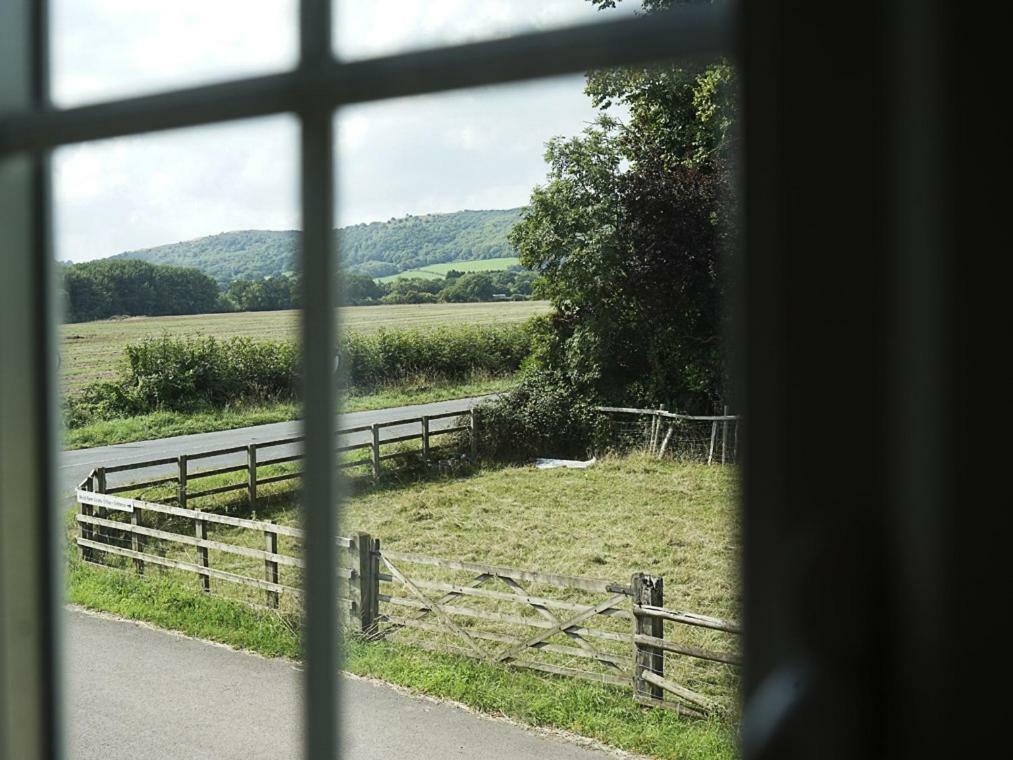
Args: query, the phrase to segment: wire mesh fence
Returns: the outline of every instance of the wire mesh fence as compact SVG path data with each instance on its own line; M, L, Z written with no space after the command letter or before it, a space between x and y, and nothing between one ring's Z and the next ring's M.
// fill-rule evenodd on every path
M737 459L740 417L736 415L692 416L668 412L662 407L655 409L640 409L613 407L598 407L606 420L606 444L608 448L622 452L641 451L659 458L670 457L678 460L719 464L735 463Z

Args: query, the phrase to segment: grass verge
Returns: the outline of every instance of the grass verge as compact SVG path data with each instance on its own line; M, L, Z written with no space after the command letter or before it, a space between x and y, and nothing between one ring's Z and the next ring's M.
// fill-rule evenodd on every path
M622 579L639 570L665 576L666 606L733 618L737 616L737 532L735 478L732 469L633 456L619 459L606 458L588 470L536 470L527 466L484 470L464 478L405 475L375 487L355 480L342 512L342 531L368 530L389 549L586 576ZM639 708L626 690L498 666L412 647L399 634L381 642L346 641L344 668L351 673L375 678L530 724L572 731L623 749L661 758L731 758L735 756L734 716L728 713L705 721L688 720L666 711ZM270 656L300 657L297 614L250 607L230 597L199 593L191 576L184 584L152 567L146 576L82 564L75 555L69 563L69 601ZM722 666L699 672L711 694L733 702L737 680ZM286 524L297 517L290 498L279 493L264 503L261 516ZM73 535L74 515L68 515L68 535Z
M420 651L390 642L365 642L350 638L344 645L343 669L353 674L380 679L431 696L453 700L485 713L505 716L530 725L560 729L590 737L618 748L669 760L722 760L735 757L733 728L716 720L688 721L666 711L639 709L626 692L602 686L492 666L451 655ZM73 562L69 572L68 601L86 608L103 611L268 656L301 657L296 621L266 610L249 607L234 600L201 593L177 583Z
M64 450L69 450L224 430L298 419L303 411L301 405L292 403L278 403L269 405L247 406L190 414L175 412L162 412L96 422L65 430ZM514 377L477 379L470 382L451 384L425 384L397 386L361 394L353 393L347 397L344 407L345 412L366 411L406 405L436 402L500 392L510 389L516 382Z

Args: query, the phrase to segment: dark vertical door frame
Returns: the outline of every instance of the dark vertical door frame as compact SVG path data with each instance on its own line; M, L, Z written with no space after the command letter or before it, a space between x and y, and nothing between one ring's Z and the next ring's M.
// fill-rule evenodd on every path
M746 425L743 463L745 628L744 753L747 758L865 758L884 735L885 701L883 670L893 608L885 578L890 486L888 474L891 405L888 397L895 255L888 226L892 169L888 158L892 103L888 97L889 4L797 3L775 0L743 4L740 28L742 50L744 155L743 190L745 254L738 272L738 343Z

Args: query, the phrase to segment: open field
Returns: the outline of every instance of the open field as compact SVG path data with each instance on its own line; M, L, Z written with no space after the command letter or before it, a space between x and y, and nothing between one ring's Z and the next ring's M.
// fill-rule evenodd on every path
M399 279L408 278L437 279L444 279L447 273L452 270L463 272L480 272L503 271L512 266L520 265L520 259L516 257L502 257L498 258L464 262L453 262L429 265L425 267L404 271L394 275L376 278L377 282L388 282Z
M61 368L64 390L72 392L91 382L112 377L126 344L165 333L175 335L209 335L218 337L241 336L264 339L282 339L295 337L299 311L253 312L117 319L63 325L61 329ZM549 303L542 301L518 302L397 305L350 307L340 310L340 322L345 330L369 333L381 329L411 329L424 330L460 324L484 325L520 322L549 310Z
M622 581L638 570L665 577L665 606L733 619L738 617L738 534L735 470L633 456L603 460L589 470L536 470L528 466L484 470L467 477L392 480L378 487L356 479L341 514L341 532L370 531L389 550ZM415 648L396 636L378 643L347 641L345 668L355 673L377 677L434 695L456 699L478 709L579 732L625 749L663 758L733 758L734 730L730 715L699 721L686 720L666 711L637 708L627 692L611 687L533 674ZM297 613L259 611L238 603L243 588L234 597L199 594L194 578L150 568L143 580L134 576L127 559L123 573L83 565L74 557L70 573L72 601L272 655L298 656ZM733 711L737 681L733 667L706 662L709 692ZM257 517L291 525L298 522L291 497L277 491L258 507ZM262 572L262 562L253 558L249 569L231 568L237 572ZM208 497L215 502L217 511L229 503L222 497ZM289 583L298 583L298 576L286 570ZM290 553L295 546L281 546L281 553ZM674 678L692 674L675 669ZM250 538L261 548L262 536Z

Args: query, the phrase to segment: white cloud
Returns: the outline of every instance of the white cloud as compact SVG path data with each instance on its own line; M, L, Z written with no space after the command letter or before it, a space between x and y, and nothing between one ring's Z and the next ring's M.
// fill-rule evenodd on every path
M297 53L296 0L121 0L53 0L51 9L52 89L55 103L64 106L285 69L295 64Z
M298 227L297 128L291 117L273 118L68 147L54 154L55 240L59 259L83 260L233 229L282 229ZM526 202L532 186L544 179L543 145L552 135L577 133L594 116L580 76L383 102L344 109L337 116L338 221L343 224L386 219L404 214L518 206ZM297 0L54 0L52 14L54 99L63 106L287 68L296 62ZM584 0L336 0L336 44L342 56L353 57L489 37L600 18Z

